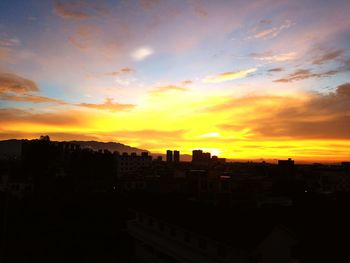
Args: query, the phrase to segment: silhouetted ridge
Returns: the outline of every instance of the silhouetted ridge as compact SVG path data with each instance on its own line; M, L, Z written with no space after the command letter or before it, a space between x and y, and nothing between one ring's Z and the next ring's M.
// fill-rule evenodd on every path
M88 148L94 150L108 150L112 152L117 151L121 153L125 152L130 153L134 152L141 155L141 152L149 152L146 150L141 149L115 142L109 142L87 141L66 141L69 143L76 144L83 148ZM21 150L22 140L15 139L6 140L0 141L0 157L19 157L21 154Z

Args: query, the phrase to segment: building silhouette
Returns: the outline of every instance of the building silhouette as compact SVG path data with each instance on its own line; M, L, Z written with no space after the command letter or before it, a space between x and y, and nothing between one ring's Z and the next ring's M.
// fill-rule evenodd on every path
M180 162L180 152L178 150L174 150L173 161L177 163Z
M172 162L173 160L173 151L169 150L167 150L166 155L166 161L168 162Z

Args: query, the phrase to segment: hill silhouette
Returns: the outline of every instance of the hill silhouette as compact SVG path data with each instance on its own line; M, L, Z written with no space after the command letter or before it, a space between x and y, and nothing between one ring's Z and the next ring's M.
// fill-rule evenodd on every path
M141 149L116 142L109 142L87 141L67 141L70 143L77 144L81 146L81 148L88 148L94 150L108 150L112 152L117 151L121 153L125 152L130 153L134 152L138 154L142 152L148 152L147 150ZM17 157L21 155L21 145L23 140L12 139L8 140L4 140L0 141L0 156Z

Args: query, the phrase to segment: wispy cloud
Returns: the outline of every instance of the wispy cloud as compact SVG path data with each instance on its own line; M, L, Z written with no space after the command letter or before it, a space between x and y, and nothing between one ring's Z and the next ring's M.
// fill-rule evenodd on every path
M315 73L308 69L299 69L283 78L275 80L273 81L276 82L280 82L284 83L302 80L304 79L315 78L319 78L332 76L338 73L340 71L336 70L330 70L318 73Z
M121 68L120 70L106 73L106 75L115 76L117 76L125 74L129 74L135 72L135 70L131 68L125 67L127 68Z
M191 80L185 80L181 82L183 85L189 85L193 83L193 81Z
M19 46L21 42L20 41L18 38L11 37L13 38L7 37L2 37L4 38L0 38L0 47L10 47Z
M120 111L129 110L135 107L137 105L131 104L122 104L114 102L112 98L106 98L104 103L99 104L87 103L81 103L77 105L80 106L94 109L101 110L107 110L112 112L116 112Z
M56 99L38 95L39 89L37 85L34 81L21 77L15 74L7 73L0 73L0 99L5 100L22 102L43 103L52 103L65 104L65 102L61 100Z
M295 24L290 20L286 20L279 26L270 27L271 23L272 23L271 20L264 20L267 21L271 21L268 23L261 23L261 22L255 27L253 29L250 36L249 35L248 39L262 39L273 38L277 36L283 31L289 28Z
M269 72L280 72L284 71L284 68L278 67L276 68L272 68L267 71Z
M141 61L152 55L154 52L154 50L152 48L146 46L138 48L131 53L131 57L136 61Z
M251 73L255 72L258 69L256 68L252 68L245 70L241 71L229 72L222 73L214 76L209 76L204 79L203 82L208 83L218 83L232 80L237 79L243 78L247 76Z
M90 18L96 16L106 15L109 11L101 5L101 2L97 3L94 3L82 0L78 1L77 0L75 1L59 1L55 2L53 9L54 13L59 16L65 19L77 20L81 20Z
M295 60L297 55L297 53L295 52L291 52L278 54L274 54L271 52L266 52L262 53L251 53L250 56L254 58L254 59L266 61L284 62L285 61Z
M0 73L0 94L9 93L18 93L22 94L30 92L36 92L40 90L34 81L21 77L15 74L7 73Z
M336 50L322 50L313 61L312 63L315 64L322 64L327 62L330 61L334 60L342 56L344 52L343 50L338 49Z
M30 109L30 110L11 108L0 108L0 124L9 123L25 123L38 124L48 126L65 126L80 125L86 121L86 119L79 116L77 112L73 111L48 112L40 112Z
M43 96L35 95L29 95L25 94L18 96L20 95L8 95L4 94L6 95L0 95L0 99L4 100L22 102L41 103L49 103L66 104L64 101L56 99Z
M167 85L169 86L164 86L158 87L150 91L152 92L149 92L153 95L160 95L165 93L174 92L184 92L189 90L187 88L173 85Z

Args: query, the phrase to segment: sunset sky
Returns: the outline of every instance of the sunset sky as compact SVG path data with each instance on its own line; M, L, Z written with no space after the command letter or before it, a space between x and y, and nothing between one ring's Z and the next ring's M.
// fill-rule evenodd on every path
M19 138L36 138L46 133L54 140L91 140L119 142L155 152L163 152L167 149L179 149L183 154L199 148L227 158L247 159L292 157L298 160L333 161L350 160L350 0L285 1L267 0L254 1L150 0L51 1L31 0L0 0L0 139Z

